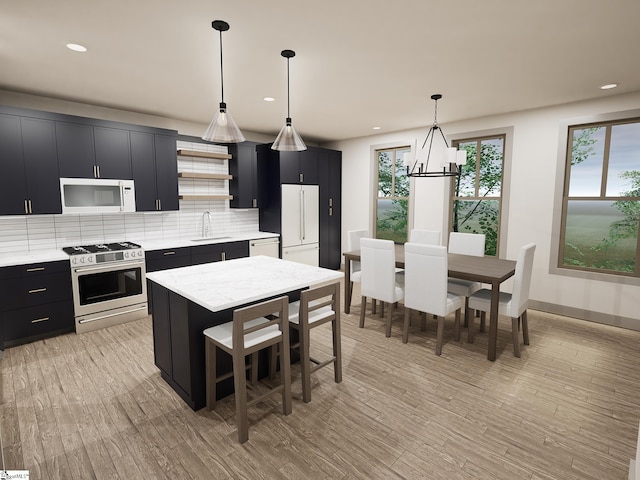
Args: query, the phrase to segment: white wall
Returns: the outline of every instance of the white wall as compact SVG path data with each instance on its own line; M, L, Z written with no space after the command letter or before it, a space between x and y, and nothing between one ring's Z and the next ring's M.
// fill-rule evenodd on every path
M513 127L512 160L509 170L509 196L502 201L508 203L508 210L502 226L507 228L506 242L501 247L501 255L514 260L521 246L530 242L537 243L531 294L533 307L586 319L640 330L640 311L637 300L640 296L640 286L629 284L573 277L554 272L551 266L552 254L557 248L557 241L552 241L554 210L560 206L556 186L564 158L558 151L564 151L563 126L593 116L627 111L640 108L640 93L610 96L603 99L477 119L441 125L447 137L459 137L466 133ZM346 231L371 227L371 214L373 153L376 145L409 145L415 138L424 139L426 129L377 135L323 145L343 151L343 180L342 245L346 247ZM422 228L436 227L446 231L446 213L448 202L448 189L444 188L445 179L415 179L412 189L414 204L414 226Z

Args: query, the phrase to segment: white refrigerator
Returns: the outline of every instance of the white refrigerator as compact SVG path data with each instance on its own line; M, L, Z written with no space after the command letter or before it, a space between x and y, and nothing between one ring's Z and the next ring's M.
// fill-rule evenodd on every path
M319 266L319 187L315 185L297 185L281 184L282 191L281 234L283 259L315 266Z

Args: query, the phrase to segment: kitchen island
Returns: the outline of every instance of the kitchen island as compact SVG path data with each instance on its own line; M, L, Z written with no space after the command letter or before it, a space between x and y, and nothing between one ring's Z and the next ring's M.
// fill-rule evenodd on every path
M154 272L147 274L152 295L154 358L163 378L193 410L197 410L205 406L205 344L202 332L206 328L231 321L234 309L286 294L292 302L298 299L300 291L309 287L338 280L343 276L341 272L263 256L255 256L220 262L210 263ZM231 371L231 358L219 350L217 361L220 369ZM233 392L233 378L219 385L218 398ZM266 355L260 359L261 374L266 374L267 360Z

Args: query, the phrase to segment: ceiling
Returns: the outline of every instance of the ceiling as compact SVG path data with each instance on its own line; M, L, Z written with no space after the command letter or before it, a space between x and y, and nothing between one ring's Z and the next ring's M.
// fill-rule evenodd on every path
M305 141L319 143L426 126L433 122L432 93L444 94L438 105L438 119L441 123L626 93L640 90L640 0L449 0L325 0L313 2L297 0L252 1L248 0L112 0L101 2L82 0L5 0L0 7L0 88L201 123L205 129L220 100L219 34L210 27L213 19L227 20L231 27L223 36L225 98L230 112L242 130L276 136L286 117L286 60L279 54L284 48L297 51L291 62L291 113L294 125ZM87 46L87 53L75 53L64 47L69 41ZM599 85L616 82L619 87L604 92ZM266 95L276 98L274 102L264 102Z

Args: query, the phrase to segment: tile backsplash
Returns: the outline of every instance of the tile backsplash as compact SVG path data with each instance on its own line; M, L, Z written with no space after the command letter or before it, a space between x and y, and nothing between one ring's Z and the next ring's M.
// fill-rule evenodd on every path
M228 200L196 201L180 200L180 211L162 212L145 212L89 215L52 215L0 216L0 254L55 249L67 246L126 240L134 242L200 238L202 230L203 213L208 210L211 214L212 235L230 236L236 234L259 231L258 209L240 210L230 208ZM228 194L228 180L204 180L180 179L179 194L207 193L214 194ZM187 157L179 157L178 165L179 171L193 171L207 173L228 173L228 160L204 161ZM178 141L178 148L226 153L226 147Z

